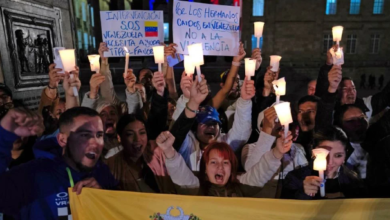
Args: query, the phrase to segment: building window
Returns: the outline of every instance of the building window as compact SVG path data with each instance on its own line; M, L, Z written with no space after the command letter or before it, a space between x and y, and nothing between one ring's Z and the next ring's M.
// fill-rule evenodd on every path
M264 0L253 0L253 16L264 16Z
M333 38L332 34L325 34L323 40L323 53L327 53L327 52L333 45Z
M256 48L257 48L257 39L253 34L252 36L252 50ZM261 37L260 40L260 49L262 49L263 41L263 37Z
M374 0L373 13L374 14L383 14L384 2L384 0Z
M85 2L81 2L82 8L82 15L83 21L86 21L87 16L86 13L86 7Z
M356 52L357 35L356 34L352 34L347 36L347 53L350 54L355 54Z
M372 34L371 36L370 49L370 53L373 54L377 54L379 52L380 36L379 34Z
M82 37L81 32L79 29L77 32L78 47L78 49L81 49L82 47Z
M91 24L93 28L94 26L94 8L92 7L91 6L90 10Z
M88 50L88 49L89 41L88 43L89 38L87 33L84 33L84 49L87 50Z
M167 42L169 41L169 23L164 23L164 41Z
M326 14L328 15L332 15L336 14L337 8L337 0L327 0L326 7Z
M360 12L360 5L361 1L359 0L351 0L350 3L350 12L348 13L353 14L359 14Z

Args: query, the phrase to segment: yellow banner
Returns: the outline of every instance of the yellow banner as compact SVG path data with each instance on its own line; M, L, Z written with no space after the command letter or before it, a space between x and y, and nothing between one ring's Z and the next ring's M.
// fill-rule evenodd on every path
M363 199L310 201L292 200L270 199L234 198L207 197L154 194L116 191L100 190L87 188L83 188L82 193L78 196L69 189L71 211L74 220L96 220L101 219L114 220L124 219L128 220L132 219L137 220L162 220L196 220L200 219L202 220L259 219L289 219L351 219L355 220L360 219L390 219L390 199Z

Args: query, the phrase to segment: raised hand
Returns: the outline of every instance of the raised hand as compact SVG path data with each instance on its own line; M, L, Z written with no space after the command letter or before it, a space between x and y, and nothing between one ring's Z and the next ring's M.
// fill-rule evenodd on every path
M60 81L64 79L65 75L66 74L60 73L59 72L63 69L55 68L56 64L55 65L54 63L49 66L49 84L50 88L57 88Z
M305 194L306 194L313 197L318 193L319 188L321 185L323 181L323 179L317 176L307 176L303 182L303 186Z
M197 81L199 80L195 80L192 84L192 85L190 93L190 102L197 104L199 106L206 98L209 92L208 88L207 81L204 77L204 75L202 75L202 81L200 82Z
M153 76L152 81L153 86L156 90L159 95L163 97L164 91L166 84L163 73L159 72L155 72Z
M89 98L92 99L96 99L99 89L100 85L104 82L105 78L105 76L99 73L96 73L92 75L89 84L90 82L90 91Z
M256 70L258 70L261 65L262 61L261 50L260 48L255 48L252 52L252 54L251 58L256 60Z
M276 147L272 149L273 153L276 158L281 159L285 153L286 153L291 149L292 141L292 136L290 131L289 130L287 138L284 137L284 131L280 131L279 133L280 137L277 139L276 143Z
M174 59L176 52L175 46L176 48L177 46L177 44L173 43L172 43L167 46L166 47L164 43L160 43L165 46L164 49L164 54L165 58L168 56L172 56Z
M75 70L73 70L70 72L65 72L65 76L63 84L64 91L66 92L66 95L71 96L75 96L73 89L73 87L76 87L78 92L81 86L81 82L79 79L79 69L76 65L75 68ZM71 75L72 73L73 77L71 77Z
M134 93L136 91L135 88L135 84L137 79L135 75L134 76L133 71L132 69L128 69L127 73L123 73L124 80L128 91L131 93Z
M107 62L108 60L108 58L104 56L104 52L110 51L109 50L108 46L107 48L107 43L103 42L102 41L99 45L99 49L98 51L102 62Z
M83 187L99 189L103 188L99 184L94 177L90 177L82 180L76 183L72 190L74 193L75 191L78 196L81 192Z
M328 92L333 93L335 93L337 90L340 83L342 79L342 67L338 65L333 65L332 69L328 72L328 79L329 83Z
M183 71L181 78L180 86L183 93L184 97L188 99L190 98L191 90L193 82L193 78L189 76Z
M245 100L251 100L252 97L254 97L256 91L255 90L254 81L252 80L244 80L244 82L241 88L241 98Z
M37 113L31 111L27 109L19 108L15 108L9 110L7 114L3 117L0 123L3 128L8 131L11 132L20 137L34 136L38 134L42 134L45 128L43 123L43 119L41 115Z
M272 135L272 132L275 126L275 121L277 117L277 114L274 107L268 107L264 112L264 117L263 122L262 131L270 135Z
M173 147L173 144L175 140L175 138L169 131L165 131L161 133L160 134L156 139L156 142L158 146L162 149L166 157L166 158L170 158L174 157L175 151Z
M338 49L338 45L336 44L331 47L333 48L330 48L327 52L327 57L326 64L329 65L333 65L333 59L332 55L330 51L333 50L335 53Z
M243 43L241 41L240 43L238 56L237 54L233 59L234 62L239 62L243 59L245 58L246 54Z

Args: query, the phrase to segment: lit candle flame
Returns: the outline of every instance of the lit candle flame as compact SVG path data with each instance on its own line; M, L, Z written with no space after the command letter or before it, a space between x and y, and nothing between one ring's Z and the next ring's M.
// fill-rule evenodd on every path
M127 54L128 52L128 51L127 47L123 47L123 48L126 52Z

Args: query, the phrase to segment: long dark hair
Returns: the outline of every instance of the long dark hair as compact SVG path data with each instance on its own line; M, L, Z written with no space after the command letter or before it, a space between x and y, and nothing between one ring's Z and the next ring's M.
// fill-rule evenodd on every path
M314 134L313 145L314 148L318 147L323 141L340 141L341 143L344 147L346 154L346 161L352 152L352 147L346 134L342 129L336 126L331 126L324 129L322 129L318 131Z

